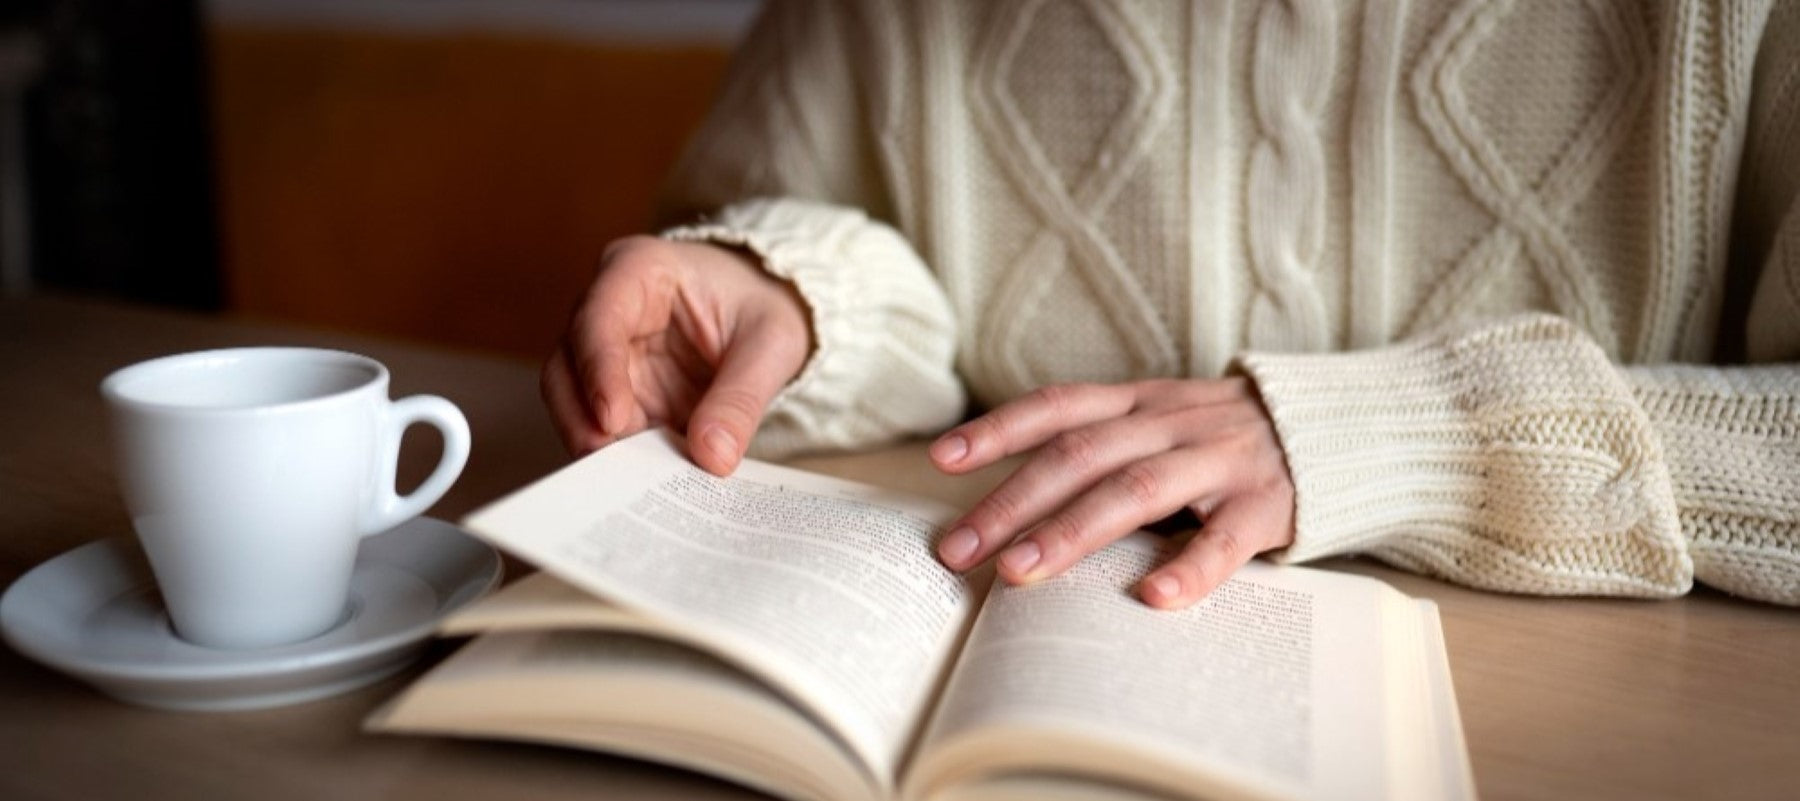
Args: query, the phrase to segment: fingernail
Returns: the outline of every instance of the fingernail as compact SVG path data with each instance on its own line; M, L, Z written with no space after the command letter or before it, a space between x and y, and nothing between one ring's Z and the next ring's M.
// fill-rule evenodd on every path
M703 437L706 446L722 464L730 465L735 463L738 458L735 439L721 427L713 427Z
M1026 578L1029 571L1040 562L1041 550L1035 542L1025 541L1008 548L1002 555L999 560L1001 567L1014 576L1020 578Z
M967 440L960 435L953 434L940 439L932 445L930 452L933 459L939 462L948 464L960 461L966 456L969 450Z
M1146 589L1151 601L1165 603L1177 600L1181 591L1180 582L1175 578L1166 574L1160 574L1150 578L1146 583Z
M978 537L971 527L961 526L949 533L940 544L939 553L944 562L951 567L961 567L966 564L975 551L979 543Z

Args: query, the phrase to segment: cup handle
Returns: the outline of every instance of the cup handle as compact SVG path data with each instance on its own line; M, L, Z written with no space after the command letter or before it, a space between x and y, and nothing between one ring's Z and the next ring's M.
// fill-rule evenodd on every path
M385 451L376 507L365 523L363 534L367 536L386 530L421 514L446 493L465 466L471 448L471 436L466 418L456 406L444 398L430 395L414 395L392 402L388 408L383 430ZM411 493L403 497L396 492L397 470L402 436L407 428L420 423L432 425L441 432L443 439L442 455L432 473Z

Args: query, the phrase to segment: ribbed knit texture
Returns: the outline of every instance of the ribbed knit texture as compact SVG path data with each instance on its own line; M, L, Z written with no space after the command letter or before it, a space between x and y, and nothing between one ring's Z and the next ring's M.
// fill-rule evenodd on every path
M1800 475L1794 431L1800 369L1618 367L1708 360L1720 346L1761 359L1800 360L1800 3L1477 1L1150 3L1098 0L773 0L745 45L718 104L672 178L665 208L671 222L708 221L670 235L748 246L811 303L818 348L802 377L779 398L757 445L766 453L864 445L939 430L962 413L960 385L989 406L1049 382L1217 374L1235 362L1256 380L1278 426L1298 490L1299 539L1285 559L1358 552L1479 586L1522 592L1671 595L1695 579L1750 597L1795 604L1800 537L1790 476Z
M1624 371L1630 386L1656 429L1667 457L1681 529L1687 536L1696 579L1730 592L1787 604L1800 604L1800 553L1795 534L1800 525L1800 399L1796 398L1792 368L1780 367L1726 369L1672 366L1652 369L1634 368Z
M1677 595L1688 591L1695 572L1678 524L1676 501L1659 438L1626 382L1589 338L1559 317L1528 316L1355 355L1251 354L1239 363L1254 378L1280 435L1296 490L1297 541L1280 556L1298 562L1342 553L1367 552L1400 566L1482 587L1540 594Z

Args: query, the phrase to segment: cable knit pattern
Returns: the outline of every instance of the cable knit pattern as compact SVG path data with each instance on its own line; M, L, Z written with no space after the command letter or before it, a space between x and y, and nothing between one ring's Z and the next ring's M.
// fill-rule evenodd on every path
M1334 0L1299 0L1262 5L1257 19L1252 74L1252 97L1261 137L1250 153L1246 200L1250 262L1259 284L1250 306L1248 339L1252 347L1280 350L1317 351L1331 344L1323 302L1309 276L1322 246L1326 173L1317 119L1326 98L1334 66Z
M1395 347L1340 356L1248 354L1237 363L1254 377L1280 434L1296 488L1296 542L1282 557L1294 561L1365 550L1393 564L1478 586L1541 594L1676 595L1688 591L1693 575L1660 445L1647 417L1602 351L1564 319L1528 316Z
M1660 194L1686 198L1680 223L1658 227L1647 306L1651 316L1641 330L1635 360L1650 361L1669 358L1697 360L1710 356L1726 253L1723 240L1730 227L1732 188L1736 178L1733 167L1742 144L1742 131L1750 99L1753 59L1771 0L1742 0L1728 3L1678 2L1671 11L1670 57L1662 61L1661 102L1663 122L1655 131L1663 152Z
M1757 358L1800 360L1800 2L1681 0L1246 0L1228 5L1112 0L770 0L709 119L670 183L669 208L725 211L669 235L750 247L811 303L817 349L803 374L772 405L759 452L864 446L943 427L963 413L959 383L987 407L1049 382L1215 374L1237 354L1274 415L1296 484L1300 540L1281 557L1293 561L1355 551L1481 587L1523 592L1669 596L1698 581L1757 599L1800 604L1794 416L1800 366L1707 369L1649 366L1740 350Z
M1399 55L1402 48L1399 29L1406 7L1405 0L1373 4L1365 10L1357 45L1359 63L1350 131L1351 233L1348 346L1361 349L1387 342L1394 333L1394 300L1389 288L1393 258L1388 245L1393 234L1394 138Z
M992 157L1035 219L1019 253L997 272L993 302L1020 313L984 316L976 346L978 369L1001 374L1012 387L1029 387L1041 380L1027 355L1037 346L1032 330L1047 293L1070 271L1083 283L1117 335L1125 356L1142 371L1167 374L1181 364L1172 336L1142 284L1099 222L1147 154L1170 114L1174 95L1172 70L1132 5L1097 2L1048 4L1041 0L1015 0L1000 5L979 38L972 79L978 91L973 115L993 147ZM1025 72L1024 60L1048 56L1075 69ZM1065 97L1034 91L1048 81L1082 82ZM1072 44L1056 36L1082 32L1092 34ZM1057 16L1086 21L1077 25L1056 22Z
M949 372L955 335L948 302L899 233L852 211L789 200L755 200L728 207L711 222L672 229L661 235L678 241L705 241L743 247L758 255L768 272L795 283L810 307L817 345L802 372L776 397L752 444L752 453L762 458L779 458L815 448L844 449L897 432L925 433L953 424L964 406L962 391ZM838 389L844 386L863 387L863 394L849 397Z
M1593 14L1599 34L1591 44L1609 56L1614 75L1606 76L1605 91L1590 108L1578 108L1578 127L1561 141L1549 163L1531 171L1514 162L1494 134L1499 125L1483 122L1483 109L1472 101L1466 88L1482 48L1521 10L1522 3L1469 0L1456 9L1427 47L1414 74L1413 91L1422 119L1458 176L1495 217L1495 223L1416 312L1414 330L1427 330L1459 317L1465 303L1480 297L1484 283L1507 272L1498 266L1520 262L1532 265L1547 288L1553 308L1594 335L1609 354L1620 350L1616 321L1595 275L1571 242L1562 220L1585 196L1609 161L1623 146L1647 91L1647 35L1635 11L1603 3L1560 3L1562 14Z

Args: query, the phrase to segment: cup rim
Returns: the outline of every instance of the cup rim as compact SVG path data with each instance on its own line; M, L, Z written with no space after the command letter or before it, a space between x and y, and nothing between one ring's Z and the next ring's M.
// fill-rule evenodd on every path
M101 393L110 404L116 407L156 413L198 415L260 415L299 410L332 403L348 396L386 385L389 380L389 372L383 363L365 355L339 349L301 346L246 346L183 352L149 358L115 369L101 381ZM373 373L368 380L334 392L295 400L240 406L199 406L146 399L130 395L123 387L130 382L152 372L191 362L238 360L253 356L309 357L323 361L354 364L368 368Z

